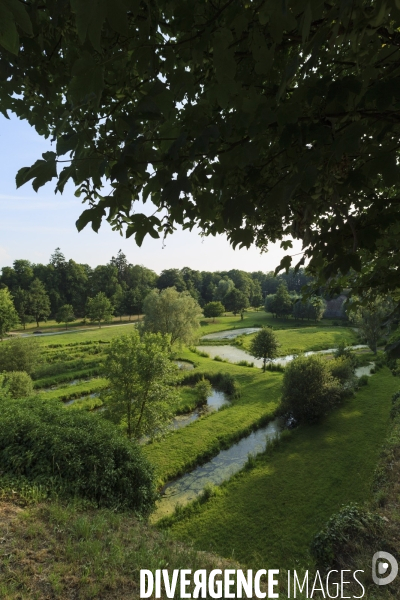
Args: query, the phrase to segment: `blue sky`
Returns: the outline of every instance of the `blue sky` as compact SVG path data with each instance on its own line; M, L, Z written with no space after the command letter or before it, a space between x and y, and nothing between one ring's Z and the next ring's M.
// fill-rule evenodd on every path
M74 188L70 185L62 196L54 193L55 184L51 182L35 193L30 183L16 190L15 176L19 168L29 166L51 147L50 141L42 138L27 123L12 116L9 121L0 114L0 267L11 265L15 259L24 258L36 263L41 262L46 263L56 247L60 247L67 259L71 258L78 262L87 263L93 267L99 264L104 264L121 249L132 264L141 264L160 273L163 269L189 267L194 269L215 271L236 268L248 271L272 271L285 253L276 245L263 255L254 247L248 250L233 250L224 236L201 238L197 231L188 232L180 230L168 237L164 248L161 240L145 239L141 248L137 247L133 239L127 240L112 230L105 222L97 235L88 227L78 234L74 223L85 207L74 195ZM297 242L292 252L301 252Z

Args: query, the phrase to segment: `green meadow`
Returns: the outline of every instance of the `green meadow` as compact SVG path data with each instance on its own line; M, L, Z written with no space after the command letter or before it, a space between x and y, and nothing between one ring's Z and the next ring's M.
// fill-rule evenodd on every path
M179 542L193 543L196 550L213 552L222 557L252 568L312 568L313 562L309 552L310 541L331 515L343 505L353 501L362 502L368 498L371 479L382 442L387 431L391 396L399 387L398 381L386 368L369 378L368 384L320 423L284 432L279 442L270 445L265 453L251 459L244 469L220 487L211 489L204 500L193 503L161 523L168 531L168 536ZM197 376L214 377L220 373L232 376L240 390L239 396L217 412L205 413L189 425L170 432L163 438L142 446L145 455L154 466L159 487L205 462L272 419L279 407L283 372L270 372L213 359L184 347L175 349L175 359L190 361L195 369L178 371L179 395L172 409L174 414L184 414L194 410L199 404L194 385ZM34 384L39 398L66 403L65 409L93 411L103 404L101 393L108 385L101 373L109 342L116 336L132 331L132 323L87 330L74 330L60 335L37 337L43 360L34 373ZM263 311L249 311L243 320L232 315L221 317L214 322L204 320L197 336L212 332L257 325L273 325L280 343L280 355L337 347L342 342L350 345L358 342L352 328L334 325L330 322L298 324L292 320L279 321ZM229 342L248 350L252 336L242 336Z
M171 528L174 538L194 542L196 548L213 551L225 557L233 558L253 568L301 568L312 568L313 562L308 549L313 536L321 529L329 517L344 504L363 501L368 498L372 476L382 442L388 427L391 395L400 387L398 381L386 368L369 379L369 384L319 424L299 427L283 437L276 447L257 458L250 470L244 470L225 484L205 503L196 507L187 518L178 519Z

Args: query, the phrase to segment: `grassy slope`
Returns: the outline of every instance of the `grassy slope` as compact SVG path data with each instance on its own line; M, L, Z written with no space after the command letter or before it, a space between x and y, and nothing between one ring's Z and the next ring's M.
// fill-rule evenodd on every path
M271 453L260 457L253 470L241 473L223 487L220 494L212 498L195 515L172 526L173 535L177 538L193 540L198 548L215 551L226 557L232 556L252 567L291 568L312 567L312 560L308 553L308 546L313 536L342 504L367 498L372 474L387 427L391 395L398 387L398 380L386 368L370 379L369 385L319 425L298 428Z
M199 364L199 371L211 373L220 371L233 374L241 386L241 397L233 402L230 407L207 416L175 432L170 433L166 438L159 442L144 447L144 451L151 462L156 465L159 482L164 482L196 465L203 458L213 456L223 447L246 434L250 429L262 419L272 415L279 403L282 373L269 373L263 374L260 370L241 367L227 363L222 363L199 357L195 357ZM186 352L188 358L193 358L193 354Z
M280 330L275 332L279 342L281 345L279 349L279 355L283 356L285 355L307 351L317 351L337 347L342 341L349 345L358 343L357 337L355 333L351 328L341 327L324 327L314 326L305 328ZM243 336L241 339L242 343L241 347L248 352L253 335Z
M170 540L168 534L158 532L126 514L116 514L111 511L80 511L72 506L62 506L56 503L50 503L22 508L13 503L0 501L0 538L1 542L0 597L5 600L75 600L131 600L139 597L139 570L166 568L170 570L184 568L195 570L219 568L239 568L216 556L196 552L192 548Z

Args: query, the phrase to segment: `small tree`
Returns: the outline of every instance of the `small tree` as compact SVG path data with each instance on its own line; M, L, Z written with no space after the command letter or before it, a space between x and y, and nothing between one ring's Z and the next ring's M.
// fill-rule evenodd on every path
M222 315L225 311L225 309L222 303L218 301L214 301L207 303L203 308L204 316L207 318L213 318L213 322L215 322L215 317L218 317Z
M14 327L18 324L18 315L14 306L13 300L8 288L3 288L5 289L0 289L0 336L1 340L10 329Z
M190 343L194 338L200 324L201 309L196 300L187 292L179 292L174 288L166 288L160 292L156 290L151 291L145 299L143 306L145 316L143 324L144 331L155 332L159 332L170 336L170 342L171 346L176 343Z
M32 395L34 390L32 380L28 373L24 371L12 371L5 374L4 373L3 384L12 398L18 399L19 398L26 398Z
M171 385L175 380L177 369L169 358L169 345L167 336L153 333L145 333L141 339L138 332L134 330L128 335L124 335L111 341L105 365L105 374L109 381L109 386L105 396L107 408L106 414L112 419L125 424L128 437L138 439L145 435L153 437L166 429L172 415L171 407L177 396L176 388Z
M327 413L340 401L342 390L339 381L332 376L328 362L317 356L302 356L289 363L285 369L283 380L282 400L281 404L283 412L290 413L298 422L312 422L317 420Z
M68 304L64 304L66 305L61 306L57 313L56 318L57 323L64 323L66 327L67 330L68 327L68 323L74 321L75 319L74 311L72 305Z
M43 284L38 278L35 278L31 284L29 288L29 311L33 316L36 322L38 328L39 326L39 321L42 319L46 320L49 315L51 310L49 297Z
M89 318L91 322L97 322L100 329L102 321L106 322L111 320L113 313L113 308L111 302L103 292L99 292L94 298L88 298L86 309L86 314Z
M277 351L280 344L279 344L276 336L270 328L263 328L252 338L250 346L250 354L257 359L263 359L263 370L265 373L267 359L271 360L277 356Z

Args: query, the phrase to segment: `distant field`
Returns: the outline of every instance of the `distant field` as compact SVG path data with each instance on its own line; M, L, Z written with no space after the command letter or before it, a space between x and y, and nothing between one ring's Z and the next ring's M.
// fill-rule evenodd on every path
M326 326L322 328L314 325L306 328L288 329L276 331L276 335L281 345L278 353L282 356L290 354L308 351L315 351L338 347L341 342L345 342L348 345L356 344L358 340L357 336L353 329L348 327ZM249 350L251 341L255 334L251 335L240 337L241 347L245 350Z
M305 426L293 431L269 454L262 455L252 470L242 472L220 488L219 493L199 508L197 513L173 526L171 531L174 538L194 542L197 549L214 551L225 557L233 557L252 568L278 568L283 565L287 568L312 568L313 562L308 550L313 535L320 530L328 518L343 505L352 501L361 502L368 497L371 479L388 423L392 395L399 387L399 381L385 368L369 379L369 384L319 425Z
M201 327L198 333L199 337L207 334L227 330L249 327L267 325L271 326L275 329L292 329L317 328L318 330L333 327L333 321L329 319L324 319L319 322L317 327L314 321L296 321L291 318L285 319L274 319L271 313L267 313L263 310L257 311L253 310L245 311L243 320L242 321L239 314L235 316L231 313L226 313L226 316L222 316L215 319L215 324L212 319L201 319Z

